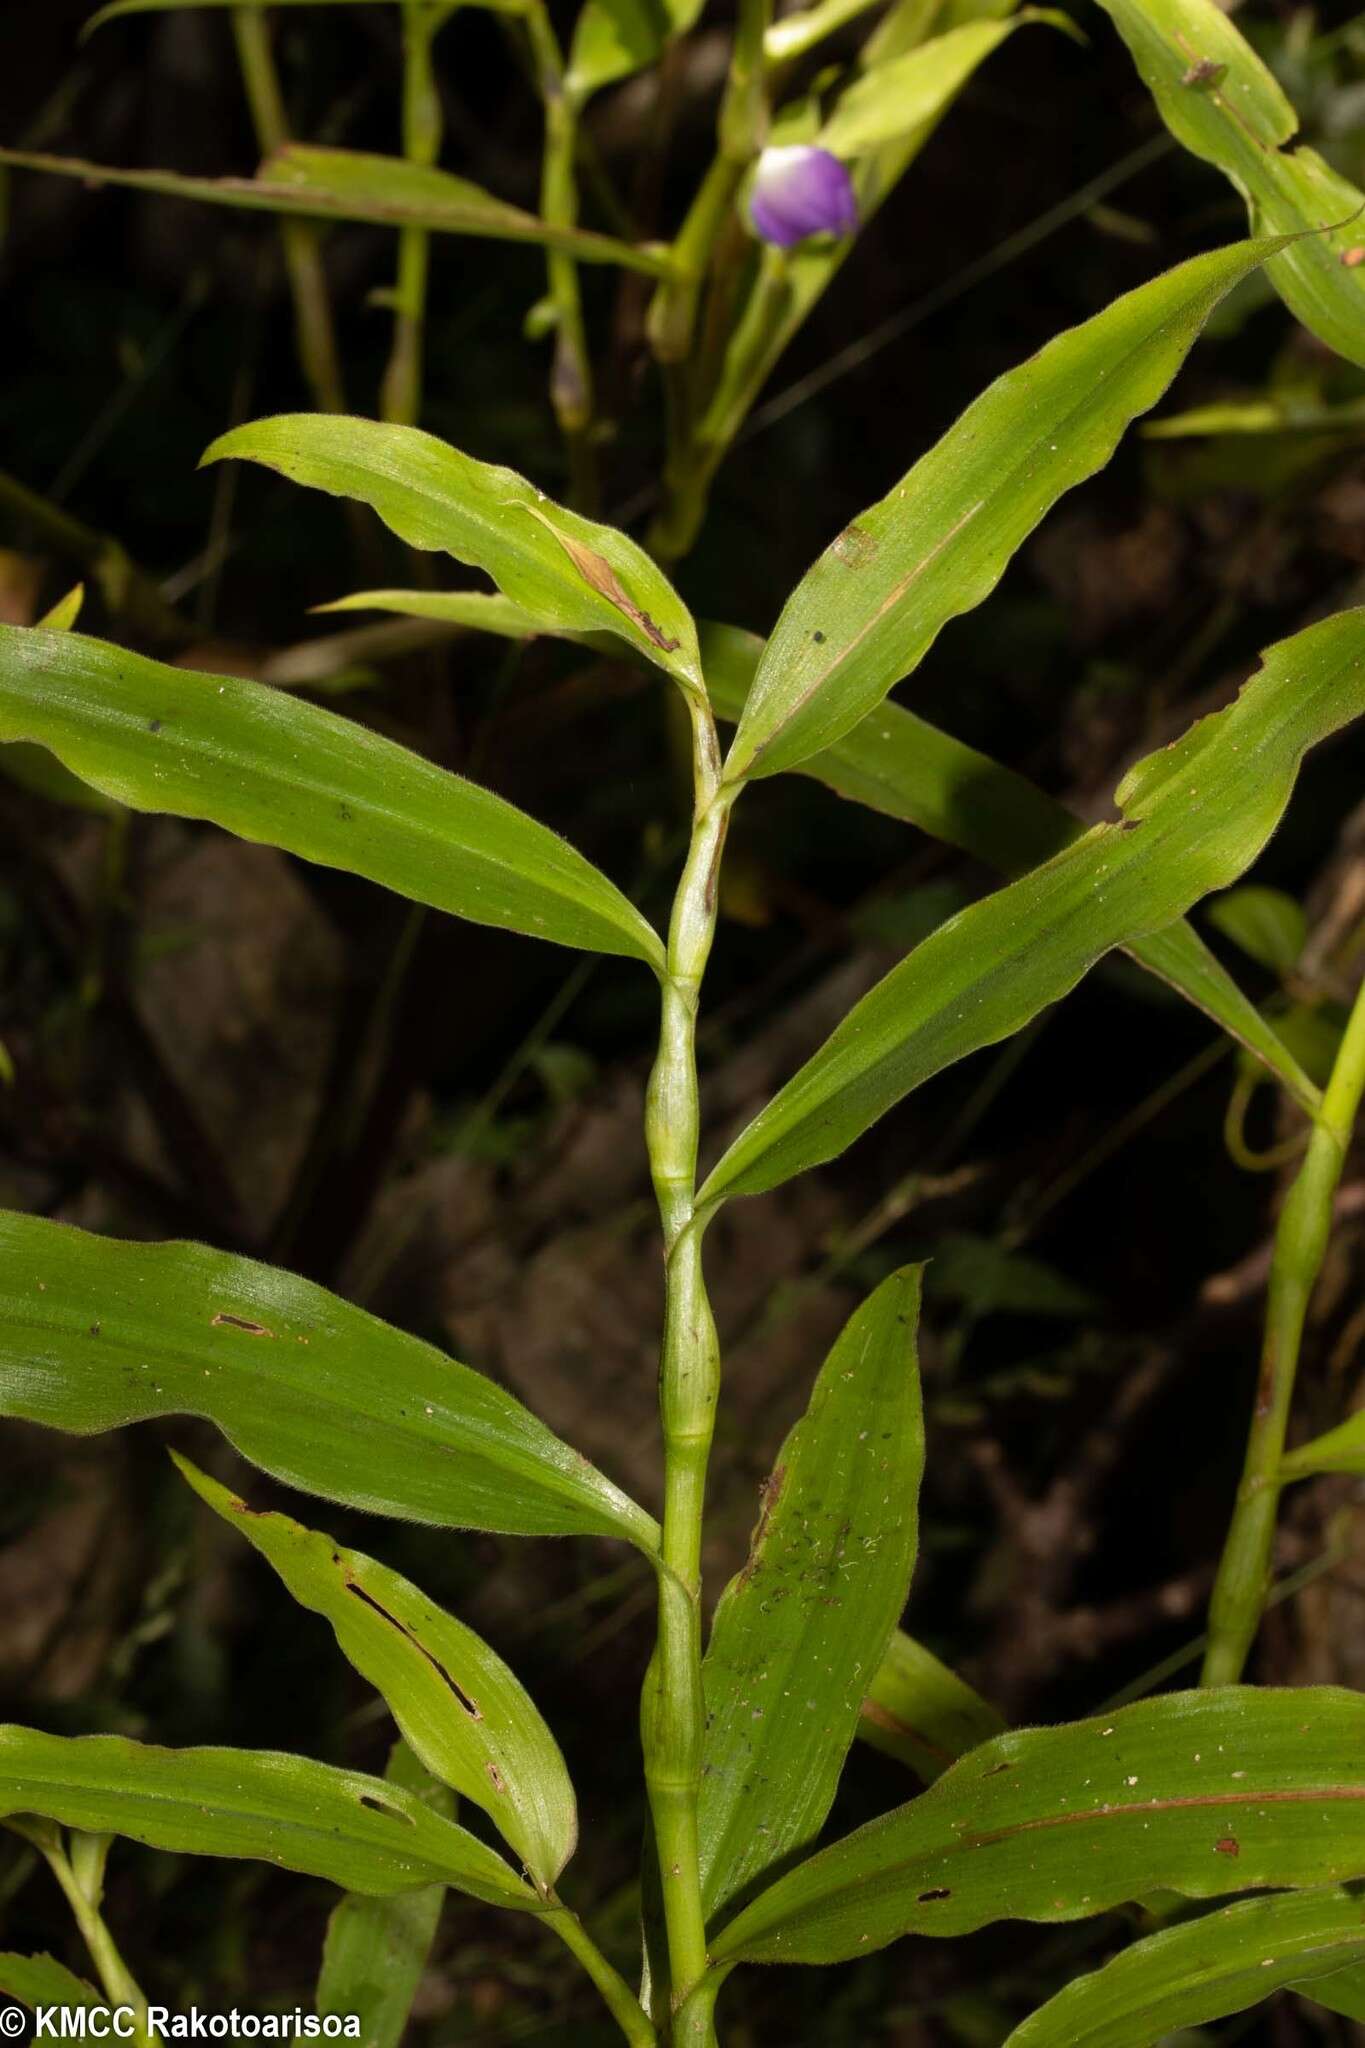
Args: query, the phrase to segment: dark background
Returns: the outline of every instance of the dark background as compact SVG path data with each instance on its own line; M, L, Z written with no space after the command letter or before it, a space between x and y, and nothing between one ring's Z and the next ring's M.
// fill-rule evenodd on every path
M0 1200L123 1236L195 1235L303 1270L499 1377L652 1507L658 1492L652 1392L660 1281L638 1122L654 1017L648 982L630 969L416 915L364 884L174 821L135 817L126 832L6 788L0 804L0 1035L15 1075L0 1091ZM763 1472L843 1317L892 1265L933 1253L922 1352L931 1447L910 1626L1020 1722L1090 1711L1196 1637L1240 1462L1279 1174L1234 1165L1222 1133L1236 1062L1212 1056L1213 1027L1119 960L1016 1041L938 1079L822 1174L728 1212L709 1239L710 1276L729 1359L708 1558L714 1590L741 1557ZM1030 26L984 69L860 245L775 378L770 397L864 337L859 361L746 440L721 473L704 539L677 579L696 612L766 630L805 564L1006 366L1166 265L1243 231L1236 195L1204 166L1159 147L1097 206L1086 185L1157 136L1152 108L1103 15L1085 11L1086 47ZM15 174L0 265L0 470L144 565L190 624L180 659L255 674L326 628L307 608L414 568L377 529L359 550L337 506L257 472L195 469L206 442L235 420L307 404L268 220ZM1131 434L1108 472L1061 503L982 609L948 630L914 680L915 708L1099 816L1125 763L1230 696L1263 646L1362 593L1365 462L1346 432L1154 444ZM196 1424L82 1442L6 1427L0 1711L46 1728L285 1747L379 1769L392 1731L318 1623L193 1503L163 1455L172 1440L264 1502L285 1499ZM757 787L738 815L702 1042L711 1154L897 954L990 880L958 855L796 779ZM676 750L658 684L573 650L464 641L376 660L338 706L548 818L662 915L683 810ZM625 1959L640 1816L634 1700L651 1637L648 1575L610 1546L437 1536L294 1501L302 1517L406 1570L508 1656L559 1733L580 1794L584 1840L566 1889ZM0 6L0 140L109 162L246 174L256 160L226 23L210 14L129 21L79 45L84 0ZM900 1946L851 1970L752 1974L728 1992L731 2042L984 2044L1117 1939L1112 1923ZM135 1971L168 2003L308 2003L329 1892L263 1868L115 1849L108 1913ZM424 426L562 492L545 345L522 334L543 279L536 252L449 240L435 246ZM451 1899L411 2036L435 2044L609 2041L591 1992L530 1927ZM1329 1019L1349 992L1363 896L1358 735L1314 756L1258 875L1306 905L1313 938L1291 994ZM1259 1681L1361 1683L1362 1559L1348 1481L1290 1494L1276 1568L1327 1567L1267 1619L1252 1671ZM370 6L286 15L277 42L296 132L382 150L396 146L397 11ZM466 12L439 42L449 167L534 208L540 121L516 49L494 17ZM1214 323L1162 410L1277 388L1344 400L1365 392L1255 286ZM584 271L590 323L604 362L609 512L641 520L658 459L659 397L639 337L642 298L607 269ZM1298 1427L1325 1428L1357 1399L1364 1184L1353 1167L1305 1352ZM1312 17L1263 5L1241 16L1342 168L1363 172L1360 49L1314 49ZM370 410L388 342L389 235L339 228L326 249L352 404ZM726 26L707 20L673 77L677 122L646 233L674 227L709 151ZM27 622L75 581L86 543L0 498L0 615ZM51 1882L17 1842L0 1852L5 1947L81 1958ZM658 123L641 81L599 101L589 127L608 173L627 187ZM1348 2024L1286 1998L1223 2036L1288 2045L1350 2038ZM834 1820L845 1826L913 1792L897 1765L858 1750ZM1266 1089L1248 1119L1262 1147L1296 1128ZM1266 970L1215 941L1254 995L1284 999ZM86 626L137 642L90 580ZM1054 232L1011 242L1056 207Z

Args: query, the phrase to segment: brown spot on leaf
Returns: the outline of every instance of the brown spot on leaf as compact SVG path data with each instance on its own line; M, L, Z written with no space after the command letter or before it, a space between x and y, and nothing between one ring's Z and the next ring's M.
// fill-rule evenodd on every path
M1215 1844L1215 1853L1236 1858L1240 1853L1240 1842L1234 1837L1229 1835L1218 1839Z
M951 1897L951 1889L946 1887L940 1887L931 1889L917 1895L917 1903L924 1903L943 1900Z
M563 532L538 508L526 505L525 509L542 522L560 544L586 583L641 630L650 641L663 652L672 653L681 644L678 639L667 637L658 625L628 594L611 565L601 554Z
M851 568L861 567L876 554L878 545L873 536L855 522L842 531L831 545L831 550L837 560Z
M217 1312L211 1320L211 1326L232 1328L254 1336L274 1338L275 1333L267 1327L257 1322L226 1312Z

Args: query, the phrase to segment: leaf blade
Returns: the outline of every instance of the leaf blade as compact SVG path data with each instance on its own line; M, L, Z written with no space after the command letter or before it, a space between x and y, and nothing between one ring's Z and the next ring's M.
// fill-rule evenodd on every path
M646 660L665 669L687 690L702 691L695 627L679 596L650 558L622 533L560 507L511 469L479 462L416 428L328 415L284 415L235 428L211 444L203 459L250 458L300 483L369 504L400 538L419 548L442 550L489 574L512 602L568 632L600 630L617 635Z
M858 1735L870 1746L906 1765L928 1784L968 1751L1004 1732L1006 1724L998 1711L923 1645L898 1628L864 1698Z
M342 1653L384 1698L408 1747L424 1767L488 1814L546 1895L573 1852L578 1835L573 1789L558 1746L518 1679L486 1643L397 1572L280 1514L256 1510L177 1453L171 1454L184 1479L217 1516L235 1528L271 1564L297 1603L328 1620Z
M1097 1971L1080 1976L1012 2031L1004 2048L1146 2048L1146 2044L1256 2006L1275 1993L1365 1958L1365 1901L1358 1892L1326 1889L1247 1900L1164 1930L1133 1944Z
M174 1412L212 1420L247 1459L291 1486L353 1507L442 1527L474 1526L510 1534L595 1534L625 1537L653 1557L658 1531L641 1509L492 1381L324 1290L281 1270L195 1245L124 1243L32 1216L0 1211L0 1412L83 1436Z
M698 1813L703 1901L709 1920L789 1855L813 1841L828 1814L863 1705L905 1603L917 1544L917 1501L925 1449L915 1344L921 1269L909 1268L888 1278L851 1318L820 1371L806 1412L786 1439L765 1490L748 1561L718 1602L702 1673L707 1712Z
M399 1787L360 1773L277 1752L209 1748L169 1750L115 1736L61 1737L9 1725L0 1729L0 1812L43 1815L67 1826L118 1834L162 1850L264 1861L335 1882L347 1890L384 1895L440 1881L491 1904L536 1911L542 1902L494 1851Z
M365 2048L399 2048L431 1948L445 1900L446 1886L438 1883L383 1898L346 1892L329 1915L314 2002L318 2016L359 2014ZM448 1790L428 1775L401 1741L392 1750L384 1776L420 1798L449 1820L454 1818L455 1800Z
M1298 115L1272 75L1232 21L1212 0L1100 0L1127 46L1165 124L1185 149L1224 172L1246 201L1253 232L1300 237L1267 261L1267 274L1288 307L1317 337L1350 361L1365 366L1365 279L1343 259L1358 242L1362 193L1310 148L1283 149L1298 131Z
M75 179L92 188L111 186L248 211L396 228L419 227L429 232L487 238L561 249L580 261L613 264L656 278L672 274L667 256L592 231L546 222L447 172L380 155L290 142L266 161L254 178L210 178L159 170L125 169L39 152L0 148L0 165Z
M969 1753L916 1799L811 1858L743 1911L711 1945L715 1960L828 1962L870 1952L907 1932L956 1935L1005 1917L1047 1922L1079 1919L1161 1888L1199 1899L1260 1888L1314 1887L1359 1877L1365 1870L1365 1701L1344 1689L1228 1687L1162 1697L1068 1726L1009 1733Z
M1192 259L1119 299L995 382L903 479L832 542L788 598L766 648L725 767L730 781L792 768L842 737L918 664L945 623L980 603L993 589L1015 549L1064 492L1105 466L1126 426L1164 393L1216 303L1269 254L1269 244L1243 243Z
M0 625L0 739L36 741L84 781L132 808L202 819L318 863L351 871L409 898L463 917L567 944L637 958L659 971L663 951L658 936L618 889L569 843L504 800L339 715L253 681L175 668L73 633Z
M1258 854L1279 821L1306 750L1365 711L1365 610L1325 620L1271 649L1233 705L1197 723L1179 742L1135 766L1117 792L1120 822L1095 827L1054 859L965 910L933 933L861 1001L821 1048L733 1143L700 1190L702 1205L767 1188L835 1155L911 1089L967 1053L1006 1037L1068 991L1105 951L1162 929L1206 894L1231 885Z

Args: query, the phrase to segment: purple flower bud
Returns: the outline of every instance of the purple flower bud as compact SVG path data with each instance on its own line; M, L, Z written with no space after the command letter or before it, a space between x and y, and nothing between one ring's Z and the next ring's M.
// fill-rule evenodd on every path
M815 233L826 232L840 237L854 233L859 225L856 198L846 165L827 150L809 144L765 148L759 157L749 202L750 221L759 237L780 248L788 248Z

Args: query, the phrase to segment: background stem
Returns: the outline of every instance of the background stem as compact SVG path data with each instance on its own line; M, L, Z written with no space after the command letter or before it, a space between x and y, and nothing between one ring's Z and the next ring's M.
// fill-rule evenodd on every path
M1365 1084L1365 986L1361 984L1301 1167L1290 1189L1277 1226L1269 1282L1261 1364L1242 1477L1210 1605L1208 1646L1201 1679L1204 1685L1235 1683L1240 1677L1263 1612L1268 1590L1282 1474L1281 1465L1302 1335L1312 1292L1328 1248L1333 1204Z
M569 454L571 500L578 510L595 513L598 499L597 467L592 438L594 391L591 361L587 343L577 262L566 250L547 251L547 290L554 314L555 342L550 391L552 405ZM579 105L566 88L562 55L548 13L539 0L530 0L526 17L544 110L545 128L541 191L541 217L558 227L576 226L579 210L577 167Z
M395 317L394 338L381 389L381 417L390 423L415 424L420 416L424 374L424 345L430 254L430 235L423 228L405 227L399 231L398 267L393 299ZM403 0L403 82L402 147L407 162L427 167L434 165L440 152L443 122L432 61L432 43L446 11L426 4L426 0Z
M318 228L304 220L281 219L279 232L293 306L300 367L319 411L345 412L347 408ZM257 141L263 156L268 158L288 143L290 135L264 7L248 5L232 8L232 27Z

